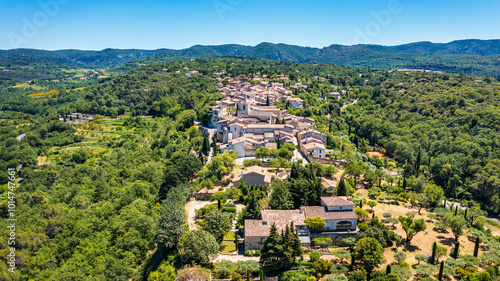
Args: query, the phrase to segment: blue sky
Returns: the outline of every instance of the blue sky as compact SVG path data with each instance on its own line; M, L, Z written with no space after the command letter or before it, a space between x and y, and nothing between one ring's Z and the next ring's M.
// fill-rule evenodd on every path
M261 42L284 43L305 46L322 47L334 44L352 45L359 43L394 45L420 41L445 42L461 39L500 39L500 1L496 0L374 0L370 1L352 0L309 0L305 1L287 0L193 0L184 1L152 0L135 1L85 0L21 0L11 1L3 0L0 11L0 49L31 48L52 50L68 49L100 50L105 48L142 49L172 48L179 49L198 44L213 45L233 43L247 45L255 45Z

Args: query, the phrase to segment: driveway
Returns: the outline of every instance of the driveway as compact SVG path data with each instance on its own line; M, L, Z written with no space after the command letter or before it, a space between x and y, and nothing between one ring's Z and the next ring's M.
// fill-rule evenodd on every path
M215 201L202 201L190 200L185 206L185 212L187 216L187 222L189 226L189 229L192 230L197 229L196 221L195 216L195 211L200 209L207 205L218 203Z

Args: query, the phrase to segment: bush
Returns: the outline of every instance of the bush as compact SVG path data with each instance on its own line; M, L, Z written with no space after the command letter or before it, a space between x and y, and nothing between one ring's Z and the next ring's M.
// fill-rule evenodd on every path
M234 207L223 207L222 210L224 212L232 213L236 213L236 208Z
M244 252L244 256L248 256L246 257L252 256L252 251L251 250L247 250Z
M317 260L321 257L321 253L318 251L312 251L314 252L309 252L308 254L312 262L316 261Z
M260 250L256 250L253 255L253 256L258 257L262 256L261 255L261 254Z

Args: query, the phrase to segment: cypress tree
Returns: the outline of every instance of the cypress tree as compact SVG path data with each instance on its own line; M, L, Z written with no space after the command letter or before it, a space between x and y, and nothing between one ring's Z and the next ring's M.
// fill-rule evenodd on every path
M362 207L363 209L363 202L361 198L359 205L361 209Z
M467 219L468 209L467 208L465 209L464 218Z
M259 273L260 279L260 281L264 281L263 269L262 271L261 269Z
M452 257L455 259L459 258L458 257L459 249L459 242L457 242L456 241L455 246Z
M354 254L351 254L351 269L353 269L355 264L355 259Z
M456 206L455 212L455 216L457 216L458 212L458 206Z
M475 245L474 250L473 256L476 257L478 256L479 247L480 241L479 237L476 237Z
M421 149L419 146L419 148L416 161L415 166L415 168L417 176L418 177L420 169L421 157Z
M250 274L248 268L247 269L247 273L246 271L247 276L246 280L249 281L250 281Z
M217 201L217 205L219 210L223 207L221 205L221 201L219 198Z
M204 136L206 137L203 138L202 151L205 156L208 156L209 154L209 149L210 151L209 145L209 141L208 137Z
M406 178L403 178L403 187L402 187L405 191L407 186Z
M440 267L438 280L441 281L443 277L444 265L444 261L442 261Z
M436 251L437 247L437 243L435 241L432 246L432 254L430 262L430 264L435 264Z
M338 186L337 192L337 196L347 196L347 190L346 188L344 179L341 179Z
M389 275L391 272L391 265L387 265L386 271L386 275Z
M281 122L281 124L286 124L286 122L284 118L283 118Z

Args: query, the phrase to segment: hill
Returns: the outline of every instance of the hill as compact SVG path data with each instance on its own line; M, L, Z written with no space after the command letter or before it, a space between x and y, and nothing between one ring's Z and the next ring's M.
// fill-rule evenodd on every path
M9 57L22 56L28 56L38 58L48 62L68 67L97 68L103 68L119 66L131 62L158 61L157 55L166 55L185 58L219 56L230 56L301 62L311 62L368 68L382 68L387 69L400 68L423 69L453 73L462 73L480 76L500 76L500 40L474 40L470 39L443 43L419 42L395 46L367 45L356 45L352 46L338 45L332 45L321 49L283 44L262 43L255 46L246 46L234 44L211 46L196 45L186 49L179 50L167 49L147 50L127 49L129 50L109 49L98 51L66 50L52 51L29 49L17 49L0 51L1 60Z

